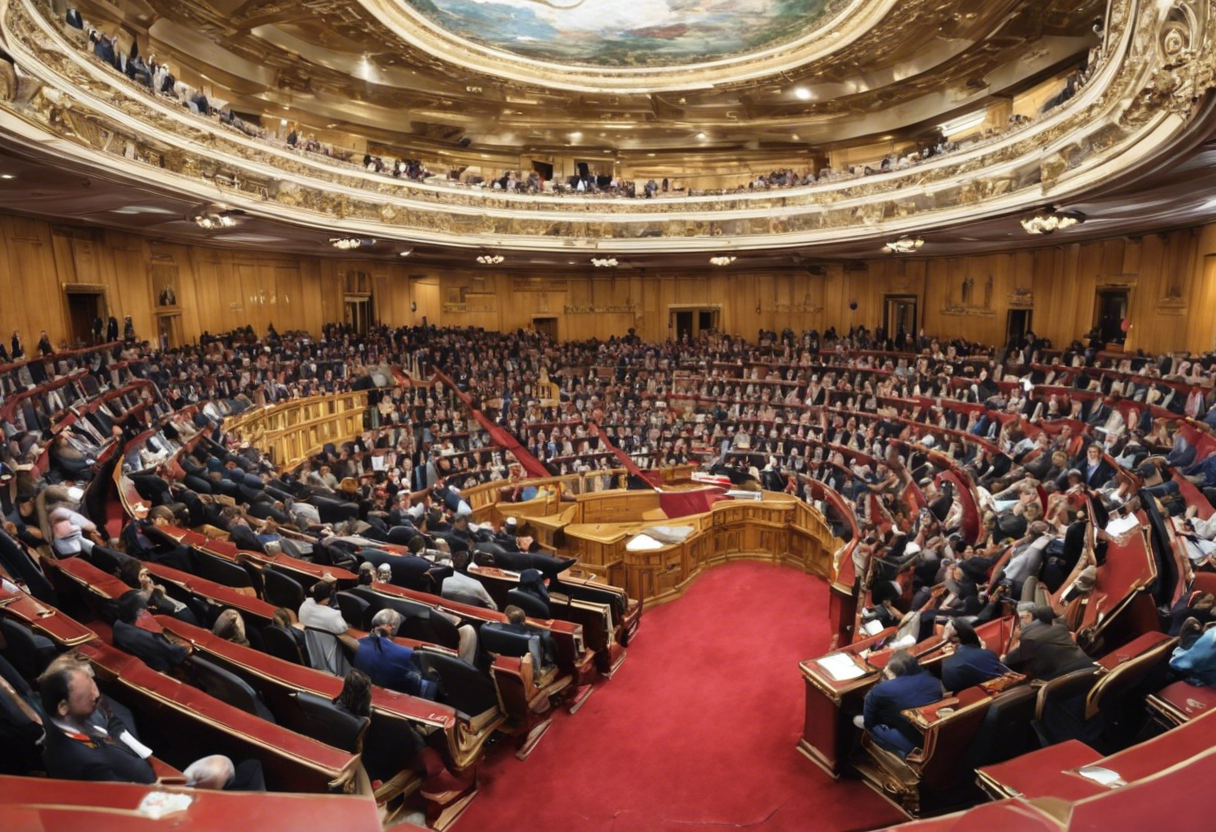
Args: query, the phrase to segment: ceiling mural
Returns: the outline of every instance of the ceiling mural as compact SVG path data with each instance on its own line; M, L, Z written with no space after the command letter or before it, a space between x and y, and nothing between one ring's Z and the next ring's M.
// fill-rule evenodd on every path
M605 67L652 67L690 64L753 51L795 39L826 20L836 3L831 0L407 0L408 4L438 26L462 38L524 58Z

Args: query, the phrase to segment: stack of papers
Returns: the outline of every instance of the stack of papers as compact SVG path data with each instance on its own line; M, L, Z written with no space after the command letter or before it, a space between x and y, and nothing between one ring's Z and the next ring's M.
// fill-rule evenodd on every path
M866 674L866 670L851 656L844 653L835 653L816 660L816 664L828 674L835 681L844 681L858 678Z
M1076 769L1077 774L1101 785L1112 788L1125 785L1126 783L1117 772L1097 765L1089 765Z

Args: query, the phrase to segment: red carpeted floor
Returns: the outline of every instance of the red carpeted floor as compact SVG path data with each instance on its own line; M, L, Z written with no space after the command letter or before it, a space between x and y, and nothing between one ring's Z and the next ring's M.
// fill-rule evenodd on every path
M819 579L769 564L738 562L715 568L695 581L682 598L644 613L638 638L614 679L602 683L575 716L562 710L537 748L526 762L515 759L511 742L492 749L481 771L480 792L454 831L511 830L582 832L666 832L696 827L757 830L761 832L868 829L903 820L895 810L857 781L833 781L795 750L803 722L804 688L797 661L824 653L828 645L826 585Z

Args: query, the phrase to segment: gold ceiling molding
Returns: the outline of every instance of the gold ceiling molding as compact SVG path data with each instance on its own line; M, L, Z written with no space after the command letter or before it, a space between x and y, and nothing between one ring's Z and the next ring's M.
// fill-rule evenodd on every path
M720 84L733 84L780 74L813 61L820 60L849 45L876 26L901 0L830 0L825 22L791 41L752 52L678 66L604 67L529 59L458 36L419 12L405 0L357 0L368 12L407 44L458 66L528 85L581 92L613 92L635 94L704 89Z
M172 107L79 52L34 0L0 0L0 26L6 47L23 72L11 98L0 102L0 129L35 152L52 146L60 164L76 169L101 170L142 185L204 200L217 198L257 215L346 234L465 247L538 250L594 249L606 253L767 249L894 235L1027 209L1046 200L1061 203L1160 160L1211 115L1210 96L1216 68L1216 24L1207 0L1113 0L1104 49L1091 81L1071 100L1039 121L975 148L917 166L872 177L767 194L668 201L664 214L639 199L597 203L540 197L504 203L472 192L429 189L335 164L309 160Z

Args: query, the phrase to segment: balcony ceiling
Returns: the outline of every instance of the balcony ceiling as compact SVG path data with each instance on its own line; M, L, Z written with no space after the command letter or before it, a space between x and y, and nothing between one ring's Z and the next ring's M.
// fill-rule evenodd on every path
M928 134L942 119L1021 90L1044 75L1080 61L1095 42L1090 26L1105 10L1100 0L673 0L195 0L186 4L175 0L81 0L86 18L120 24L158 54L213 81L239 111L299 121L307 128L355 131L390 150L472 149L507 155L606 152L644 157L647 152L791 159L813 144Z

